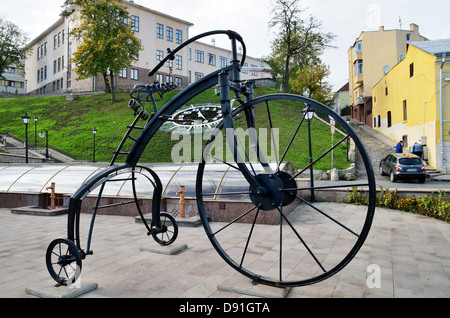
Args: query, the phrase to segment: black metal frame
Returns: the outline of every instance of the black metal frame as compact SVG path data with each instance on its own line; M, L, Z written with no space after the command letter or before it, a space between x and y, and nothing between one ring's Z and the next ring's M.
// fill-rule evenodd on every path
M232 108L231 93L232 91L241 105L238 109L244 112L249 128L255 127L253 104L254 100L253 91L254 81L242 82L240 76L241 69L244 64L246 56L246 47L240 35L233 31L218 30L205 33L191 39L173 50L168 49L168 55L149 74L150 78L169 60L173 60L176 53L191 43L201 38L213 35L227 35L231 41L233 58L230 65L210 74L186 88L169 101L162 109L158 111L153 94L162 94L172 86L150 85L138 85L133 89L129 106L135 113L136 117L126 133L113 156L110 167L92 177L84 184L78 190L70 199L67 228L68 238L63 240L59 239L51 243L46 255L52 255L50 249L66 243L69 250L73 250L73 244L78 248L79 257L74 258L78 261L93 253L90 249L96 214L99 209L116 205L100 206L100 201L105 185L109 182L122 181L126 179L114 179L124 173L132 176L126 180L132 181L133 193L134 197L132 201L117 204L135 204L142 220L150 235L159 243L154 235L167 232L167 227L161 223L161 215L160 206L163 188L160 180L155 172L150 169L138 164L142 154L153 137L163 124L170 120L170 117L190 100L206 90L218 85L220 93L220 99L223 116L223 121L220 125L228 129L233 129L233 119L234 113ZM239 155L239 151L234 151L236 165L255 193L255 200L261 200L260 204L271 204L261 199L267 192L275 192L272 188L276 186L263 175L256 176L250 172L248 167ZM152 214L152 225L147 223L141 210L136 189L136 174L145 175L155 188L153 197ZM82 200L97 187L101 187L94 208L87 243L86 250L82 246L80 236L80 217ZM201 211L203 224L210 240L220 255L233 267L245 275L253 278L254 275L238 267L227 256L215 242L208 229L209 224ZM320 108L326 107L310 99L293 95L287 97L302 101L309 105ZM47 262L47 266L53 278L60 284L70 283L57 276L52 264ZM126 152L121 150L129 138L134 142L130 151ZM143 105L144 102L150 102L153 107L153 112L150 116ZM292 202L288 195L282 193L276 201ZM238 41L242 46L244 53L239 61L237 46ZM201 189L197 189L199 210L203 208L201 197ZM118 156L126 156L125 164L115 164ZM229 146L236 150L238 142L234 139L229 141ZM139 137L135 139L130 134L137 129L141 131ZM66 267L67 257L61 256L61 263ZM199 167L198 175L201 179L203 161ZM279 283L275 282L260 280L264 283L276 285ZM173 239L165 243L172 244L178 233L174 233ZM137 125L142 121L146 121L144 128ZM370 162L365 162L368 171L371 170ZM170 219L175 228L177 232L176 220ZM280 96L274 95L265 98L269 100ZM372 179L368 181L374 190L374 183ZM265 161L261 160L262 166L266 165ZM373 200L373 191L371 191L371 200ZM373 215L372 211L370 215L370 220ZM367 225L370 229L370 221ZM149 174L151 178L144 174Z

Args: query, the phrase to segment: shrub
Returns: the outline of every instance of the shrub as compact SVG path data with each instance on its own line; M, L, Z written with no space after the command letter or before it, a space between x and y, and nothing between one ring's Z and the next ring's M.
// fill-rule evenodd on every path
M393 190L385 189L381 187L380 192L376 197L376 206L384 208L397 210L414 213L434 218L448 222L450 221L450 202L448 201L446 192L440 189L438 196L432 195L425 195L417 197L413 196L412 198L400 199L398 196L397 190ZM366 191L360 191L355 187L348 193L348 203L359 205L368 205L368 196Z

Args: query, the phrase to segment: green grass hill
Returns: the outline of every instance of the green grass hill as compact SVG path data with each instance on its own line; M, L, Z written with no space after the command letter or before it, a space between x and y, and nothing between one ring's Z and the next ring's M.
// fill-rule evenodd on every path
M42 128L48 130L50 147L61 149L71 155L78 160L92 160L93 140L92 128L96 128L98 132L96 136L96 161L110 162L113 154L124 135L128 126L134 121L134 115L127 105L131 95L124 93L119 93L116 102L112 102L108 94L101 95L83 96L71 101L63 97L31 97L0 99L0 132L9 132L21 138L25 139L25 130L21 118L26 112L31 118L38 117L37 130L38 135ZM141 162L150 163L165 163L172 162L171 153L173 146L181 141L172 139L171 135L161 131L154 137L141 158ZM287 144L296 128L298 123L297 116L293 116L299 109L293 109L288 105L280 105L272 112L273 122L277 122L280 127L280 144ZM331 144L330 127L318 121L313 121L312 125L313 143L313 153L317 156L330 148ZM287 158L297 169L306 166L308 159L308 145L305 134L305 142L296 143ZM342 145L334 151L335 168L344 169L348 167L346 156L346 145ZM218 102L218 97L214 94L214 90L208 90L189 102L189 104L199 104L213 102ZM33 120L29 123L28 136L30 145L34 145L35 139L35 129ZM331 156L327 156L315 169L327 170L331 168ZM255 90L257 96L279 92L268 88L259 88ZM175 96L176 92L170 92L165 95L164 100L158 102L159 110L171 98ZM45 140L37 137L38 147L45 148ZM301 133L306 134L306 123ZM341 140L342 136L336 136L335 141ZM266 121L268 126L268 120L260 116L262 121ZM151 112L151 105L146 109ZM131 145L126 145L125 150Z

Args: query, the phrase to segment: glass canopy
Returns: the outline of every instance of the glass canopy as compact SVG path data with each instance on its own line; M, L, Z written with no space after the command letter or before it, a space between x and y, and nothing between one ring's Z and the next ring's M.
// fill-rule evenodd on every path
M56 192L60 194L72 195L91 177L107 168L107 166L83 164L23 165L0 165L0 192L21 193L49 193L48 187L55 183ZM224 164L208 164L205 170L203 192L212 194L209 199L243 200L248 199L248 195L225 196L221 197L220 193L241 192L248 191L248 184L239 172ZM186 165L177 165L161 164L159 165L145 165L157 174L163 186L163 198L179 198L178 192L181 186L185 186L185 198L195 198L196 180L198 164ZM102 195L111 196L133 196L130 178L132 174L128 171L116 182L107 182ZM141 196L152 197L154 188L149 181L151 177L145 170L141 173L136 175L136 182L137 194ZM96 188L91 194L97 194L100 188Z

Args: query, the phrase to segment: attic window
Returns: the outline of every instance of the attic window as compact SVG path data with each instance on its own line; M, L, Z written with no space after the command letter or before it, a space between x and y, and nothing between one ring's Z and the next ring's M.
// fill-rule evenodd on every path
M410 66L410 77L413 77L414 75L414 63L411 63Z

